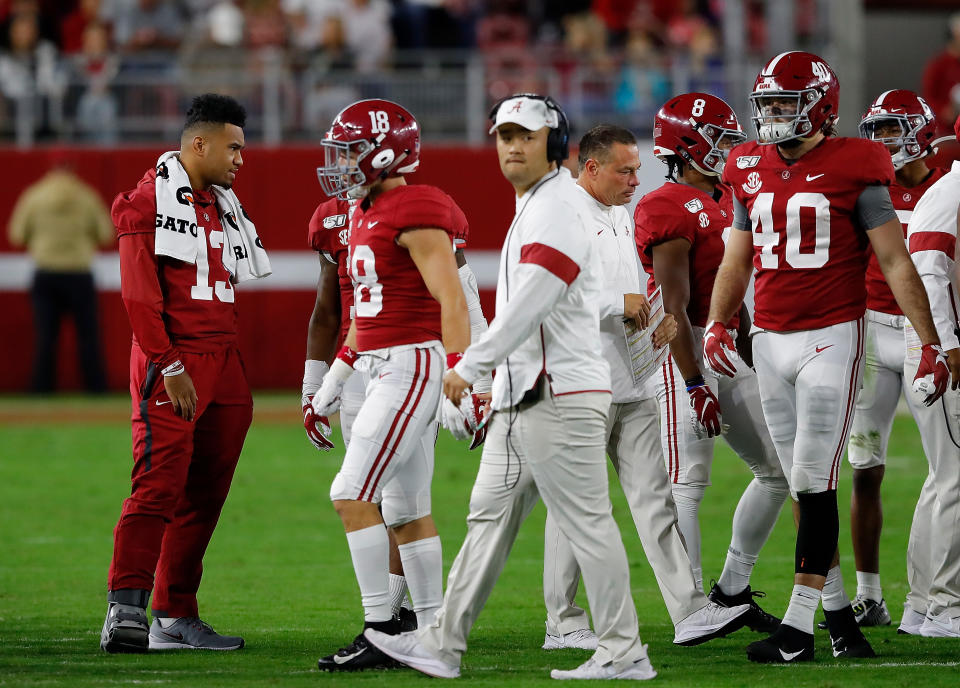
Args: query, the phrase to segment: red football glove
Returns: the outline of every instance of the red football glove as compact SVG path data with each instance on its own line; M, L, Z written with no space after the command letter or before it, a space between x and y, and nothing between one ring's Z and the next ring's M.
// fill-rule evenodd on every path
M717 436L721 433L721 412L718 399L700 375L698 380L692 384L686 385L690 401L690 416L691 426L698 439Z
M316 413L313 408L311 403L305 403L302 408L304 417L304 425L308 438L317 449L323 451L328 451L336 446L329 438L332 436L332 429L326 416L322 416Z
M950 378L949 370L946 357L941 346L925 343L922 347L920 363L912 385L913 392L918 395L924 395L923 402L926 406L930 406L938 400L945 392Z
M703 351L704 359L711 369L718 373L734 378L736 371L736 362L739 358L735 344L722 323L711 321L705 330L703 342Z

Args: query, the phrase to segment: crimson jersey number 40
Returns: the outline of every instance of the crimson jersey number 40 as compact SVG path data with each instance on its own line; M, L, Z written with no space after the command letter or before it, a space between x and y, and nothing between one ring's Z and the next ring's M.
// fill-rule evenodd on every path
M778 221L777 225L785 226L785 246L782 253L784 261L794 269L816 269L824 266L829 261L830 235L830 202L823 193L801 192L792 195L787 201L785 223ZM750 214L751 222L754 228L753 243L760 248L760 268L765 269L776 269L780 267L780 257L774 250L781 240L781 234L775 228L773 214L774 192L763 192L755 197ZM801 213L802 209L812 209L815 220L813 226L801 227ZM800 252L804 233L809 237L811 230L814 234L813 251ZM808 238L806 246L811 244Z

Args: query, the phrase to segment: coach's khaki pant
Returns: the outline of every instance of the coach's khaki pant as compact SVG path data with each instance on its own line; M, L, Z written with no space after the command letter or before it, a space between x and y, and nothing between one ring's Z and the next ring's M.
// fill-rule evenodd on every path
M651 398L636 402L612 404L606 426L607 452L617 472L640 538L644 552L658 583L673 625L707 605L708 600L696 585L689 559L677 526L677 513L663 459L660 437L658 401ZM546 524L544 562L544 596L547 609L547 632L557 636L590 626L585 613L573 603L579 582L580 570L568 541L561 532L550 512Z
M923 487L914 513L907 553L907 569L909 588L907 601L914 611L936 616L946 613L952 618L960 616L960 391L948 388L942 399L927 408L906 393L920 431L922 444L929 463L929 472ZM910 325L905 328L907 353L904 364L904 378L913 381L919 364L921 343Z
M604 450L605 421L610 404L609 393L585 393L559 397L550 396L535 404L497 413L492 419L471 498L467 536L450 571L444 601L433 625L419 632L419 639L428 651L449 664L459 665L468 634L503 568L519 528L540 496L570 544L581 569L600 644L593 657L602 664L612 663L619 670L646 656L638 635L638 620L631 595L627 559L609 500Z

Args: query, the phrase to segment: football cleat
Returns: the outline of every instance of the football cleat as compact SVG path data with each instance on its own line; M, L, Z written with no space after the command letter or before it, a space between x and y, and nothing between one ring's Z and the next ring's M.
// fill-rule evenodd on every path
M750 661L761 663L791 663L809 661L814 661L814 638L813 634L803 632L789 625L781 624L777 630L768 638L751 643L746 649L747 657Z
M858 624L852 607L846 607L840 610L830 611L825 611L826 622L830 632L833 655L839 658L867 658L876 656L871 646L864 636Z
M414 610L406 607L401 607L398 612L396 617L399 624L399 632L401 633L413 631L418 628L418 622L416 614Z
M881 598L879 602L858 594L851 605L858 625L862 627L869 626L891 625L891 618L885 600Z
M214 631L210 625L196 617L182 617L166 628L162 627L159 621L155 618L150 628L149 639L149 649L156 650L197 649L224 651L238 650L244 647L244 641L243 637L222 635Z
M322 657L318 660L318 668L322 671L359 671L370 669L397 668L397 663L371 643L361 631L349 645L328 656ZM371 628L377 629L391 636L399 634L400 622L396 617L386 622L365 622L364 630Z
M595 633L591 629L588 628L584 629L580 629L561 635L554 635L546 633L542 649L546 650L565 649L573 649L596 650L598 646L598 639Z
M742 591L734 595L729 595L723 592L717 583L713 581L711 589L708 595L708 599L724 607L731 607L746 604L750 606L750 610L746 617L746 626L755 632L774 633L781 623L780 619L762 609L755 599L765 597L765 592L751 590L749 585Z
M100 646L102 650L111 653L143 653L147 651L148 645L149 628L145 609L134 605L113 602L108 605L108 611L102 628Z

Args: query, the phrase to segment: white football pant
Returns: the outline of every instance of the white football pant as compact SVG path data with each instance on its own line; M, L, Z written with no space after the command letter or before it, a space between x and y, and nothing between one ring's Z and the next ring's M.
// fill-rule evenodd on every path
M929 464L929 472L923 487L914 513L907 553L907 570L909 589L906 601L916 612L936 616L946 613L952 618L960 616L960 391L948 388L942 399L930 407L924 406L911 392L906 395L920 429L921 439ZM905 327L906 353L903 374L911 383L918 369L921 353L920 339L908 322Z

